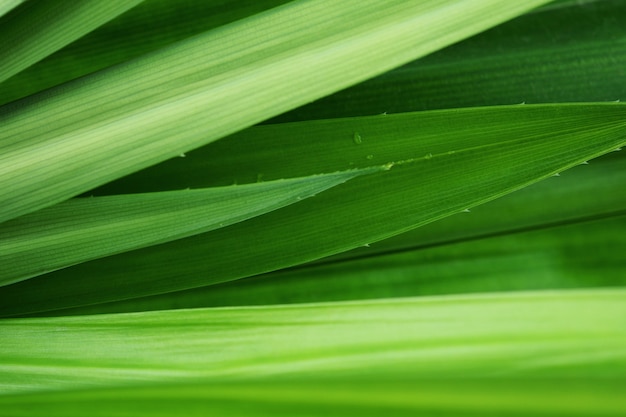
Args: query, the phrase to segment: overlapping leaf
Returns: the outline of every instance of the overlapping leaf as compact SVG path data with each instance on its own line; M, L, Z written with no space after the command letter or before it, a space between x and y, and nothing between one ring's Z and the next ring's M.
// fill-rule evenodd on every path
M62 416L84 415L133 416L206 415L207 409L220 415L576 415L615 416L623 414L625 381L624 289L598 291L522 293L245 308L187 310L69 318L3 319L0 327L0 414ZM623 104L559 105L456 110L258 127L97 190L95 195L259 183L235 188L258 187L327 172L392 168L389 172L363 176L305 201L212 232L79 265L0 289L0 312L12 315L197 287L283 268L366 244L480 204L623 145L626 134ZM402 34L383 26L412 18L400 10L411 2L391 2L388 14L367 15L376 2L354 2L362 18L321 22L339 30L318 43L286 43L273 49L281 59L262 61L253 56L224 65L224 74L241 75L239 84L222 79L224 90L209 88L193 101L205 75L143 89L171 69L158 65L139 68L160 53L95 76L2 108L8 138L1 145L0 169L22 169L23 181L6 182L0 192L12 217L86 190L92 186L222 136L231 122L239 128L340 87L332 72L341 69L353 82L373 69L377 54L322 60L318 84L294 71L300 87L286 93L269 80L270 72L279 78L297 67L281 58L311 59L352 48L370 53L377 42L391 54L397 43L366 40L368 36ZM235 285L231 283L192 293L205 299L195 305L287 302L491 290L623 284L623 159L613 158L602 172L581 167L543 184L564 184L561 190L545 187L452 220L379 245ZM400 71L274 120L284 121L450 107L541 101L603 101L620 99L623 35L619 1L579 2L563 1ZM457 2L431 0L419 4L436 11L420 29L435 49L456 24L459 37L476 31L463 23L497 22L514 13L510 2L472 0ZM200 100L257 78L259 66L266 63L268 96L241 96L233 103ZM34 218L90 202L73 201L7 222L15 233L36 232ZM289 13L305 1L275 11L298 35L315 37ZM83 106L100 82L101 94L113 94L81 114L70 107ZM148 222L162 233L190 226L167 219L163 224ZM158 298L127 302L135 308L163 308ZM122 228L103 228L119 234L109 249L127 250ZM78 228L47 219L46 234L58 227L82 235ZM33 257L63 258L51 245L42 253L31 246ZM92 250L66 235L67 252ZM80 217L88 223L111 220L87 211ZM184 298L167 296L170 308L190 305ZM107 135L118 151L93 145ZM187 55L178 69L202 59ZM118 76L119 86L106 90L107 83ZM531 8L530 1L513 7ZM580 22L573 34L570 22Z
M203 189L77 199L73 199L22 217L0 224L0 263L3 267L0 277L0 286L16 282L47 272L96 258L179 239L230 225L275 210L302 200L358 176L387 169L373 167L322 175L236 186Z
M143 0L108 0L104 2L97 0L81 0L80 2L63 0L38 0L28 2L18 8L0 22L0 38L3 46L0 50L0 82L5 80L110 20L139 4ZM21 2L12 0L0 6L0 16L4 14L2 10L11 9Z
M565 0L547 5L486 32L373 80L279 117L280 120L290 120L369 115L386 111L390 113L467 105L480 105L572 101L591 101L614 100L626 95L618 78L610 76L620 72L624 65L624 53L620 45L626 33L619 17L625 12L622 0L583 1ZM186 0L183 7L166 0L145 0L139 6L60 51L51 57L5 82L0 92L0 103L5 103L152 51L184 38L286 2L282 0L260 0L226 5L223 0ZM471 62L472 71L463 69ZM492 50L498 50L498 57L493 57Z
M39 62L3 82L0 91L0 104L4 104L27 96L74 79L159 49L186 38L286 3L289 0L263 0L231 2L223 0L185 0L184 3L167 0L143 0L140 4Z
M237 178L246 181L250 175L269 179L310 175L318 170L329 172L354 167L393 165L391 171L354 179L339 189L327 191L318 197L246 222L206 234L122 255L113 263L97 260L6 287L0 293L2 314L18 314L122 299L186 289L241 278L309 261L384 239L506 194L614 149L624 143L626 124L623 116L626 104L519 106L466 109L264 126L256 128L253 140L237 142L249 149L219 160L223 167L238 163ZM283 149L280 154L272 152L264 159L263 149Z
M1 222L59 202L91 188L215 140L265 119L396 67L502 22L549 0L530 0L513 6L505 0L470 0L459 3L452 0L434 0L425 2L344 0L296 1L175 44L160 51L75 81L44 93L2 107L0 141L0 186L4 194L0 211Z
M476 208L469 213L461 213L366 247L343 253L308 264L247 279L185 291L49 313L54 315L157 310L172 308L277 304L454 293L611 286L626 285L623 254L626 250L623 234L626 209L626 194L617 192L626 182L626 160L618 153L612 153L593 162Z
M623 253L626 249L623 234L626 223L624 216L505 235L395 253L367 255L367 250L362 251L363 257L332 263L307 265L232 282L155 296L65 310L48 312L39 315L76 315L224 306L264 305L433 295L568 288L626 287Z
M620 0L570 1L557 8L548 7L518 18L371 80L274 118L272 122L298 121L320 118L343 117L435 109L526 103L531 104L542 103L626 100L626 87L622 81L626 74L626 29L621 18L626 12L626 3Z

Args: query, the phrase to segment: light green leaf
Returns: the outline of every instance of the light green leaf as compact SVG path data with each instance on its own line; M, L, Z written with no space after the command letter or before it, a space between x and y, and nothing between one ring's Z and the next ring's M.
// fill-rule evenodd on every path
M27 2L1 22L0 29L0 36L3 46L0 50L0 82L3 81L110 20L139 4L143 0L82 0L78 1L68 0L38 0ZM14 1L10 1L8 7L16 6ZM3 6L0 6L0 16L2 10Z
M219 164L237 164L240 182L247 182L261 174L268 179L303 176L355 167L393 165L391 171L354 179L338 189L331 189L317 197L242 223L178 241L86 263L3 288L0 292L0 312L6 316L111 301L192 288L246 277L310 261L384 239L456 213L519 189L614 149L624 143L626 105L617 103L603 104L514 106L437 111L362 118L340 119L257 127L242 151L220 159ZM361 145L354 142L355 131L362 137ZM283 152L262 153L263 149L279 149Z
M2 83L0 91L0 104L4 104L113 65L135 58L191 36L286 3L289 0L253 0L232 2L227 0L144 0L140 4L53 54Z
M3 0L0 4L0 17L4 15L14 8L16 7L25 1L26 0Z
M592 104L623 99L624 1L557 0L540 10L363 86L269 121L375 114L381 116L256 127L174 159L170 158L279 112L345 86L427 48L435 49L517 14L535 3L492 0L357 1L299 0L279 8L13 104L0 108L0 213L15 236L28 231L30 252L21 262L77 262L94 254L90 243L116 251L131 249L127 241L157 243L163 236L180 237L196 228L182 212L162 223L141 216L158 208L133 206L134 221L125 229L106 220L128 218L129 212L104 213L88 210L95 199L102 208L128 208L122 202L190 195L181 189L204 187L203 194L248 189L266 209L274 197L251 192L293 181L376 170L311 198L208 232L79 264L0 288L0 314L13 315L81 305L120 300L133 307L158 308L208 304L298 302L353 298L359 301L283 306L238 307L91 316L0 320L0 415L35 417L216 415L319 416L622 416L626 407L626 288L404 298L416 294L623 285L625 208L623 151L576 168L555 178L547 177L626 144L626 107L622 104ZM494 107L382 116L386 112L557 100L557 105ZM244 17L248 2L263 10L274 0L245 1L231 7L226 0L206 0ZM33 247L35 235L52 237L57 230L66 238L64 252L53 246ZM156 196L131 195L59 202L78 193L100 195L172 190ZM85 234L86 226L102 222L113 237L110 242ZM197 25L175 12L187 3L170 4L171 18L191 25L174 36L195 33ZM93 191L93 186L158 161L166 162ZM120 54L92 60L94 67L135 55L120 44ZM55 82L33 66L42 83L15 90L20 96ZM71 79L93 70L76 60L76 69L56 71ZM483 203L544 179L542 183L489 206ZM118 22L121 35L133 36L132 19ZM171 304L144 304L151 294L159 294ZM400 11L405 7L434 11L421 16ZM0 18L1 29L24 5ZM378 240L430 223L386 242ZM256 207L236 204L242 216ZM337 19L343 6L358 10ZM160 36L148 49L171 42ZM184 287L196 300L178 298ZM98 57L97 44L94 49L80 59ZM366 302L363 297L401 297ZM207 50L198 44L215 35ZM149 223L158 236L140 227ZM303 13L319 5L319 13Z
M608 76L617 72L623 65L625 55L620 45L625 29L617 17L625 14L622 0L595 2L565 1L557 10L552 10L554 2L488 31L440 51L429 57L403 67L374 81L340 92L335 96L279 116L280 121L370 115L385 111L393 113L425 109L460 107L460 103L470 102L479 105L527 102L602 101L621 94L624 88L617 78ZM0 104L12 101L154 50L198 33L282 4L287 0L265 0L230 2L223 0L187 0L175 2L168 0L144 0L141 4L4 83L0 93ZM466 75L468 84L446 82L451 71L459 77ZM533 56L526 53L530 48L551 59L532 63ZM493 49L512 63L510 67L501 59L493 59ZM477 69L473 77L461 68L467 64ZM514 62L524 62L524 72L515 66ZM584 82L571 83L572 78L584 78ZM575 54L569 48L576 48L577 61L570 60ZM573 93L577 91L586 90L588 96ZM548 64L552 71L542 71ZM451 90L450 84L459 86ZM536 87L528 90L528 84Z
M272 211L312 196L360 175L368 174L386 169L386 167L363 169L253 184L205 189L73 199L22 217L0 224L0 263L3 267L0 279L0 285L5 285L81 262L131 250L179 239L223 227Z
M360 0L333 1L329 0L299 0L197 36L136 60L108 69L29 98L2 107L0 142L0 188L5 193L0 210L1 222L62 201L83 191L215 140L265 119L396 67L502 22L549 1L533 0L513 4L504 0L434 0L423 2Z
M83 417L88 409L90 416L115 417L172 417L182 412L189 417L213 415L230 416L285 416L289 417L350 416L361 417L435 415L439 417L530 416L568 416L621 417L626 404L623 394L626 385L623 379L582 379L560 378L523 379L503 378L427 379L412 375L399 379L379 378L374 375L365 375L358 378L299 378L269 377L243 381L199 382L183 384L158 384L140 387L106 388L0 397L0 405L14 417L40 415L51 417Z
M528 378L528 385L535 378L567 378L592 384L591 377L623 385L626 368L626 326L626 289L609 290L561 291L452 296L284 306L183 310L126 314L32 319L5 319L0 322L2 341L0 345L0 405L20 400L14 394L100 387L126 387L170 383L194 382L219 383L250 380L272 376L277 380L346 377L356 379L364 377L376 380L480 378L490 380Z

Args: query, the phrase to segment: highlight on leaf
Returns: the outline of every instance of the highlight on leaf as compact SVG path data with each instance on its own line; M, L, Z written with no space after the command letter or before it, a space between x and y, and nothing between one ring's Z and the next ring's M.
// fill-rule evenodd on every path
M625 253L626 202L625 183L626 92L623 78L626 4L621 0L429 0L409 2L401 0L268 0L229 2L222 0L83 0L0 0L0 393L0 416L121 416L235 415L239 416L520 415L621 416L626 408Z

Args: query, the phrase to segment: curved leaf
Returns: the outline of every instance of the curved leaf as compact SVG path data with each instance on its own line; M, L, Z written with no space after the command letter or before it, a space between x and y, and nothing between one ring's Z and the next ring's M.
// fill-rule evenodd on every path
M38 0L27 2L2 20L0 27L0 38L4 47L0 50L0 83L31 65L140 3L143 0L108 0L104 2L97 0L82 0L78 2L65 0Z
M514 5L504 0L433 0L425 2L344 0L340 4L331 0L299 0L183 41L154 53L85 77L38 95L3 106L0 115L0 188L4 193L0 206L0 222L52 205L102 184L213 141L273 116L379 74L516 16L549 0L529 0Z
M225 0L182 0L174 2L170 0L143 0L140 4L39 62L3 82L0 91L0 104L5 104L74 79L137 57L194 35L286 3L289 0L241 0L235 3Z
M90 314L186 308L315 302L450 293L500 291L530 289L613 286L626 284L626 277L623 273L623 255L626 243L621 237L621 221L615 218L626 210L626 194L621 191L626 180L626 155L622 152L612 152L578 169L573 169L560 176L536 184L480 206L468 213L460 213L366 247L358 248L316 261L246 279L182 291L39 314L46 315ZM456 267L446 267L449 250L455 253L450 263ZM590 273L588 265L594 265L595 274ZM512 265L520 266L519 270L512 269ZM188 257L195 249L190 247Z
M315 198L227 228L161 245L86 263L0 289L0 311L4 316L111 301L192 288L241 278L302 263L372 243L445 217L519 189L623 145L626 129L625 104L602 104L515 106L425 112L365 118L341 119L258 127L248 150L220 160L220 164L238 163L241 178L262 173L266 179L311 175L318 170L330 172L350 167L393 166L391 171L354 179L338 189L331 189ZM259 160L255 150L268 149L268 141L283 152ZM362 138L360 145L353 140L356 131ZM250 161L267 162L260 165Z
M622 16L626 15L626 3L621 0L603 0L599 1L571 1L558 8L550 9L546 7L520 17L373 79L273 118L270 122L286 122L326 118L346 117L450 108L527 103L592 102L626 100L626 31Z
M386 169L386 167L355 170L253 184L205 189L73 199L22 217L0 224L0 263L3 267L0 276L0 285L5 285L58 269L89 260L187 237L230 225L295 203L358 176Z

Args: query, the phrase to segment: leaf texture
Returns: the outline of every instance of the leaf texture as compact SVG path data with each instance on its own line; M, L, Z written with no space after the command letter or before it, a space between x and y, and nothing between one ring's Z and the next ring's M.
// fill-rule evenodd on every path
M300 305L183 310L126 314L32 319L5 319L0 324L3 342L0 346L0 385L3 410L13 402L34 404L26 394L67 390L56 405L66 404L75 395L79 401L82 395L71 391L100 387L126 389L136 387L153 396L160 391L154 383L171 384L191 383L226 384L266 379L275 382L293 380L312 383L317 378L375 381L432 380L463 380L469 378L494 383L515 379L530 389L536 379L568 379L592 388L596 380L613 388L623 386L626 355L623 348L626 338L624 323L626 291L619 289L610 290L558 291L418 298ZM605 393L614 405L623 404L623 396L611 390ZM321 384L318 388L322 397L333 397ZM44 400L38 407L48 406Z
M0 291L0 312L6 316L130 298L192 288L246 277L310 261L375 242L459 212L519 189L623 145L626 126L623 103L602 104L516 106L452 110L310 122L259 127L247 151L232 155L242 167L241 175L262 173L268 179L311 175L317 170L332 172L350 167L391 166L391 170L355 179L337 189L324 192L317 197L242 223L201 235L120 255L111 263L107 260L89 262L6 287ZM265 165L256 150L267 147L264 137L271 142L273 148L286 150L279 155L271 153ZM355 131L363 137L361 145L354 142ZM219 161L226 166L234 161L226 158ZM134 270L131 280L127 270ZM447 127L444 135L441 126Z
M26 2L0 22L0 36L4 46L0 51L0 82L5 80L110 20L139 4L143 0L109 0L105 2L94 0L83 0L79 2L64 0L39 0ZM0 7L0 17L7 6L12 9L18 2L12 0Z
M372 168L252 184L191 190L73 199L19 218L0 224L0 263L3 267L0 277L0 285L5 285L85 261L195 235L243 221L300 201L358 176L387 169L386 167Z
M425 2L354 0L338 3L328 0L293 2L188 39L154 53L4 106L0 110L0 151L0 186L4 194L0 211L1 222L62 201L96 186L180 154L308 102L396 67L502 22L549 1L531 0L513 6L505 0L432 0Z

